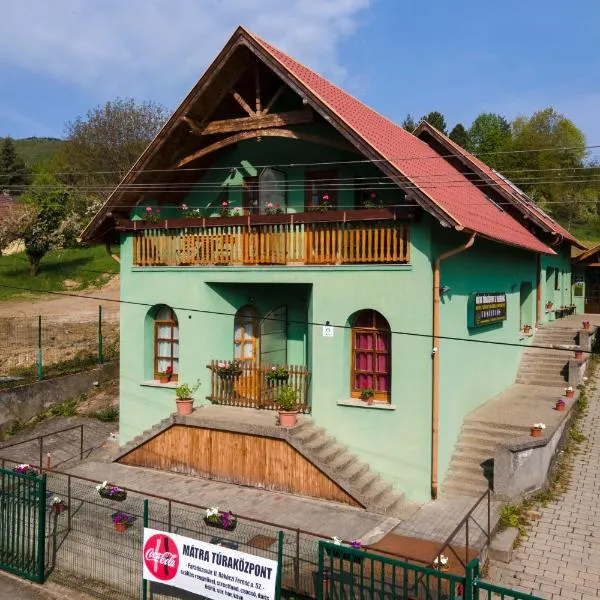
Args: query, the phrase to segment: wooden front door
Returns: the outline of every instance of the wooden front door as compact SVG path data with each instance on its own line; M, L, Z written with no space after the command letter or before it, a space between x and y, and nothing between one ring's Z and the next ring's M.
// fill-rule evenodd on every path
M585 274L585 313L600 313L600 267L587 267Z
M258 372L259 342L258 320L256 310L251 306L247 305L239 309L236 315L234 325L234 359L245 363L243 375L235 382L234 391L242 397L254 399L259 398L259 387L260 381Z

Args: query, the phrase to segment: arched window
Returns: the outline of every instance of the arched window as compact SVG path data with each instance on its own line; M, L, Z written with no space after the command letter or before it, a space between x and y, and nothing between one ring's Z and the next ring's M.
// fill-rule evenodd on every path
M154 375L156 379L170 367L172 371L171 381L177 381L179 369L179 333L177 317L171 308L163 305L156 313L154 317Z
M256 310L251 306L244 306L237 311L234 323L234 359L239 360L256 360L258 356L258 327Z
M373 390L375 400L390 402L391 389L391 336L389 324L383 316L374 310L363 310L354 319L352 325L351 389L352 397L360 397L362 389L369 388Z

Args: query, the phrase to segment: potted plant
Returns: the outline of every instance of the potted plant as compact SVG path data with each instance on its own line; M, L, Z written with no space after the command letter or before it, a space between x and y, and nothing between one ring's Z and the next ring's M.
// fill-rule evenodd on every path
M216 369L218 376L224 379L229 379L237 377L241 375L243 371L242 365L240 361L234 361L222 361L217 363Z
M565 389L565 394L566 398L570 399L574 397L574 395L575 391L573 387L569 386L566 388Z
M449 559L445 555L441 554L436 556L433 562L434 569L441 571L449 571Z
M112 520L114 527L117 532L122 533L134 523L135 519L133 515L123 512L117 512L112 514Z
M332 537L333 545L341 547L337 549L326 548L326 554L332 558L337 558L343 560L350 560L355 563L361 563L364 557L347 552L342 539L336 536ZM354 550L361 550L366 551L366 548L359 539L353 539L348 546Z
M575 359L578 360L583 360L584 356L584 354L582 350L578 349L579 350L575 350Z
M103 483L96 486L96 489L101 497L107 499L118 501L124 501L127 496L126 490L105 481Z
M12 469L13 472L33 477L37 476L38 472L37 468L29 464L25 463L17 466Z
M558 411L565 411L566 409L566 402L562 398L558 400L557 400L555 405L555 409Z
M152 207L146 207L146 213L143 219L145 221L152 223L157 223L160 221L161 217L160 213L160 209L156 208L156 210L153 210Z
M531 428L531 437L533 437L537 438L541 437L543 431L546 427L544 423L535 423Z
M199 380L192 386L186 383L179 384L176 388L176 397L177 413L180 415L188 415L192 413L194 400L193 395L195 391L197 391L201 384Z
M276 402L279 406L279 424L283 427L292 427L296 425L297 421L297 398L295 389L291 386L287 385L282 387L276 399Z
M265 214L269 215L282 214L283 210L280 204L273 204L272 202L268 202L265 206Z
M165 370L159 373L159 380L161 384L166 384L170 382L173 372L173 368L171 365L167 366Z
M583 321L582 324L584 330L589 330L591 326L590 323L590 321L586 320L587 321Z
M54 496L51 501L52 511L57 514L63 513L66 508L66 505L64 501L59 497L58 496Z
M548 301L545 306L545 308L547 311L551 311L553 308L553 303L552 301Z
M213 527L230 531L234 531L237 525L237 518L229 511L221 512L218 507L213 507L206 510L206 514L203 519L206 525Z
M319 201L319 203L309 207L309 211L314 212L324 212L328 211L331 207L330 198L328 194L323 194Z
M362 388L360 394L360 399L364 401L369 405L373 404L374 391L372 388L368 387L366 388Z
M525 335L529 335L531 331L531 325L527 324L524 324L523 327L523 332Z
M272 383L278 381L287 381L289 378L289 371L287 367L283 366L272 366L270 370L266 374L266 378L269 383Z

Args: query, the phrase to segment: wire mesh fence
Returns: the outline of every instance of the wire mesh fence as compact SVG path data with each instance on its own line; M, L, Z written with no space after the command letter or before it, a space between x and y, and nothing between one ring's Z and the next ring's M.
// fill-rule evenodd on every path
M0 317L0 389L78 371L91 366L118 358L119 348L119 324L118 311L113 307L107 308L100 306L97 313L78 315L76 320L72 315L65 316L55 315L32 317Z

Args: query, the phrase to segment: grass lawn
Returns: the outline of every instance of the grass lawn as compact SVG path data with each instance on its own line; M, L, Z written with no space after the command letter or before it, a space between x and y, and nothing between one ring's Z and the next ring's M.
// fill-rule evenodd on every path
M590 248L600 244L600 225L596 222L591 224L575 224L570 227L569 230L577 239Z
M87 248L50 251L42 260L36 277L31 277L29 263L24 253L19 253L7 256L0 256L0 284L22 288L37 290L41 293L49 291L75 291L105 284L112 275L118 274L119 266L108 254L104 246L96 246ZM21 296L38 295L18 290L0 287L0 300L12 299Z

